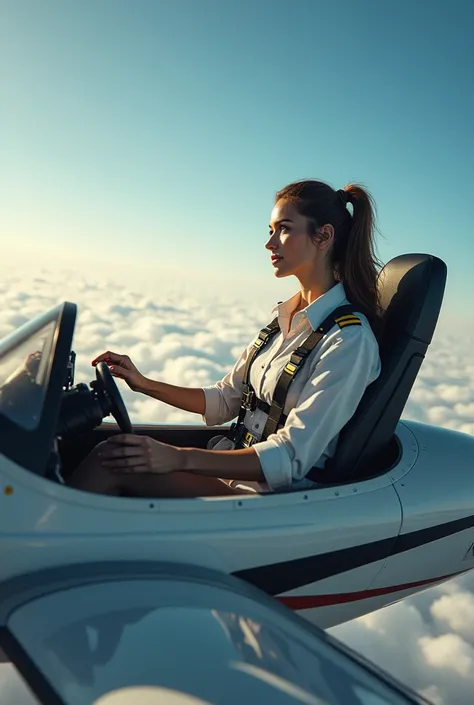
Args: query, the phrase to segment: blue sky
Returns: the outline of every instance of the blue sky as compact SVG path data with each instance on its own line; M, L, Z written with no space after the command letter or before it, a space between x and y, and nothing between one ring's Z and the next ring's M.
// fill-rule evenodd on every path
M426 251L444 258L450 269L445 311L450 316L474 295L472 205L473 198L474 122L474 5L467 1L442 2L361 0L356 4L350 1L212 0L83 0L80 4L59 0L4 0L0 9L1 193L0 227L14 262L27 258L52 263L63 261L135 267L146 279L175 266L190 281L225 281L229 292L238 296L242 271L254 282L256 296L271 291L277 297L293 292L297 281L275 282L264 245L274 192L294 178L319 177L337 188L354 179L367 185L377 201L380 232L379 253L383 262L402 252Z
M459 428L472 421L473 354L463 333L468 327L474 332L473 220L474 182L474 5L471 0L356 0L83 0L0 0L0 230L3 248L0 260L0 330L16 325L16 317L30 317L52 306L57 293L67 299L76 288L80 312L76 334L78 358L77 381L90 381L90 359L109 345L129 354L145 373L174 383L195 386L214 382L220 375L219 361L230 359L247 341L247 328L257 325L257 310L295 291L296 280L276 281L264 247L274 192L295 178L318 177L339 188L351 180L363 182L376 198L379 216L379 255L384 262L403 252L432 252L447 261L449 276L443 318L456 328L456 340L442 337L423 366L411 398L411 415L419 420ZM440 625L426 617L439 595L435 590L343 628L341 636L405 680L419 670L414 687L437 682L446 702L472 702L474 600L471 592L449 595L447 637L460 632L464 640L437 643ZM131 396L125 398L134 419L158 423L194 423L165 406ZM187 300L169 299L180 314L157 319L153 304L167 287L186 291ZM72 274L33 282L19 273L27 266L72 270ZM99 276L116 277L124 286L96 288L90 285L89 271ZM258 299L259 307L236 306L228 313L228 300L246 295ZM428 662L419 648L419 635L430 636L433 660ZM204 289L215 291L215 306L196 304ZM140 295L144 290L156 293L153 302ZM466 667L466 673L461 679L455 666ZM401 638L411 647L400 651ZM126 317L129 302L134 318ZM172 333L181 324L182 336Z

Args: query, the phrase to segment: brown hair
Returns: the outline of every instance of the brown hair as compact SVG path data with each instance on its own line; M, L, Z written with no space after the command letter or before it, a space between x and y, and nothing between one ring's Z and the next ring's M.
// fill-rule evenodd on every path
M310 223L309 235L313 239L317 238L316 229L326 224L331 224L334 228L334 242L329 254L330 262L335 278L342 281L348 299L358 311L366 315L376 335L381 336L381 313L377 288L378 268L382 266L375 253L374 233L375 225L375 204L369 192L357 184L349 184L343 189L336 191L326 183L314 180L303 180L288 185L276 193L275 203L282 199L292 202L300 214L307 217ZM348 203L352 204L353 214L347 208Z

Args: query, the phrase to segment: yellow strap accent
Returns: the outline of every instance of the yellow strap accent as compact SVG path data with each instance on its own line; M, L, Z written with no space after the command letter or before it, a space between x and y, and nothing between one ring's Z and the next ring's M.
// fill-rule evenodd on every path
M247 431L242 441L242 444L246 447L250 447L256 438L252 433Z
M289 373L289 374L293 374L296 369L296 365L290 362L288 362L285 367L285 371Z

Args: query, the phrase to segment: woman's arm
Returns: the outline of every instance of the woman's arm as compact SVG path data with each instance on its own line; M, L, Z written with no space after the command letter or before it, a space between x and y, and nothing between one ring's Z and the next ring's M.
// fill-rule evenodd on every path
M203 415L205 412L206 404L204 392L201 388L187 388L149 379L140 372L129 356L116 353L112 351L106 351L94 359L91 364L95 367L100 361L105 361L114 377L124 380L134 392L141 393L178 408Z
M205 450L194 448L183 448L160 442L149 437L130 434L120 434L109 437L100 452L99 457L103 466L117 473L134 473L141 472L161 474L184 471L204 476L251 481L260 481L264 479L259 459L254 449L250 448L228 451Z
M253 344L253 341L240 356L230 371L218 382L214 385L202 388L189 388L172 385L142 377L135 387L135 391L139 392L175 407L188 411L200 414L207 425L218 425L228 422L238 414L241 400L243 375L248 354Z
M154 380L147 378L143 378L136 391L183 410L199 414L204 415L206 406L205 395L202 388L190 388L177 386Z
M207 450L195 448L181 448L180 453L182 460L181 467L177 469L208 477L219 477L223 479L231 479L247 481L265 481L259 458L253 447L231 451Z
M128 355L119 354L112 351L106 351L95 358L91 363L94 367L101 361L105 361L109 366L110 371L113 376L124 380L133 391L144 394L177 408L194 413L200 414L207 425L219 425L227 422L236 417L239 411L242 391L242 384L245 365L249 352L253 345L253 340L238 358L231 371L214 385L202 388L188 388L170 384L145 377L137 368Z

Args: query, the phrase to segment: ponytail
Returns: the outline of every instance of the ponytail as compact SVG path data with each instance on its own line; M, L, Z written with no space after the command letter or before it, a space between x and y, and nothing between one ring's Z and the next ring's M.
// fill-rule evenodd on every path
M315 238L315 230L325 224L332 224L334 228L334 243L329 253L330 263L335 278L342 282L348 299L353 304L355 309L367 316L375 335L379 338L382 332L381 310L377 286L378 271L382 266L375 253L374 233L375 227L375 203L369 192L357 184L349 184L343 189L336 191L324 182L309 180L305 180L288 185L276 194L275 202L283 199L293 202L299 213L309 219L311 228L310 236ZM353 213L349 211L348 205L352 205Z
M376 210L374 201L370 193L357 184L349 184L341 192L345 195L347 204L352 204L353 212L346 237L341 238L341 246L337 247L337 241L333 249L332 258L333 267L344 286L348 300L355 304L369 319L374 328L376 334L381 334L381 312L377 283L378 271L382 266L375 253L374 235Z

